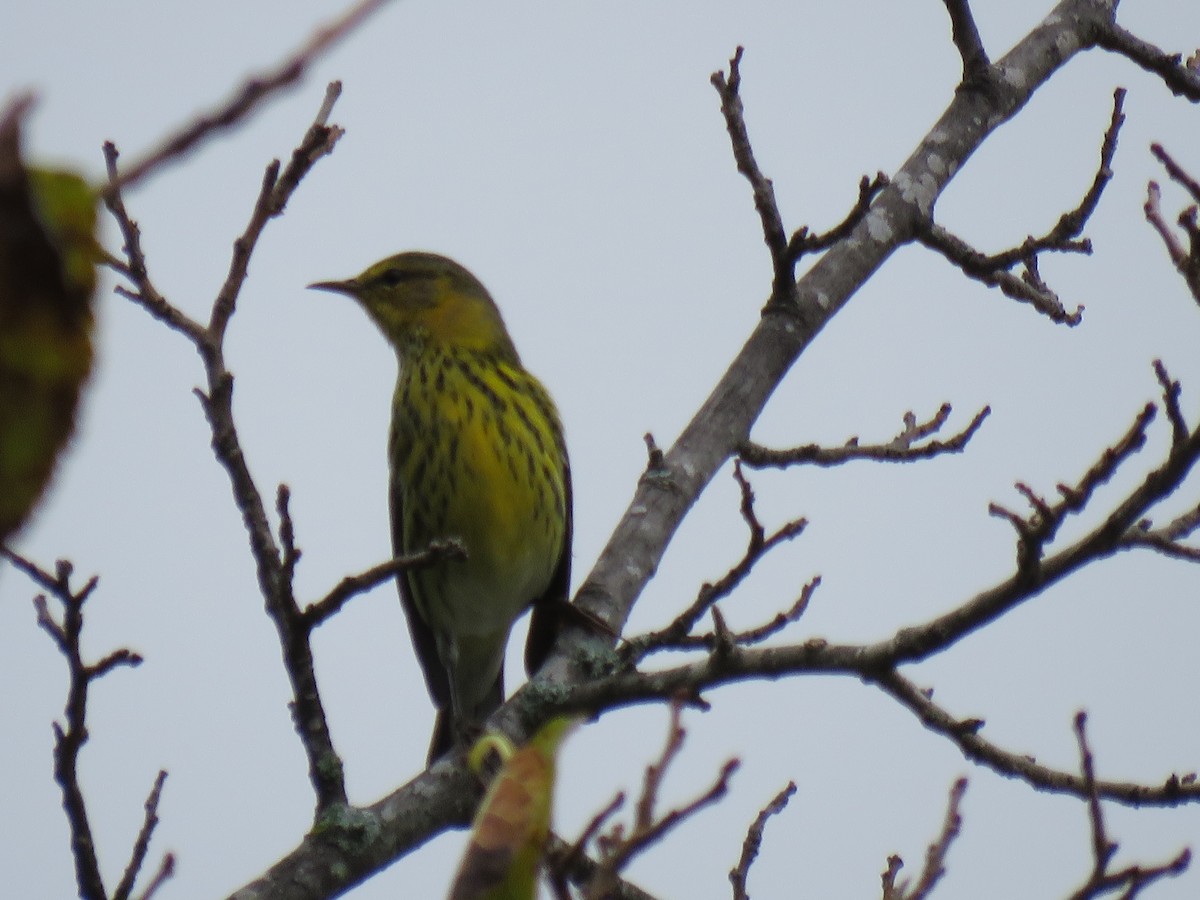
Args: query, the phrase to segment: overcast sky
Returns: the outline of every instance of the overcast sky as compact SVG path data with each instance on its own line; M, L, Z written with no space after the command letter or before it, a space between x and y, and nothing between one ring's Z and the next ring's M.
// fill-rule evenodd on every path
M526 364L551 388L566 424L575 485L575 586L581 582L628 502L645 462L644 432L669 445L753 329L770 284L769 265L747 186L735 170L710 76L743 43L743 100L758 159L774 182L788 226L827 227L845 215L862 175L896 170L950 100L961 68L938 0L850 2L463 3L398 1L331 53L301 86L128 196L159 290L191 314L205 317L269 160L291 152L335 77L346 85L333 117L348 133L265 232L227 342L241 439L261 491L288 482L301 549L298 596L314 600L343 576L389 557L384 444L396 361L365 316L346 299L303 289L407 248L442 251L472 268L497 298ZM959 428L985 403L995 411L965 455L916 464L752 474L765 524L807 515L809 531L771 556L723 610L735 627L768 621L816 573L824 579L807 615L780 639L868 641L929 618L1011 573L1012 528L986 513L992 499L1019 508L1016 479L1044 492L1076 479L1158 391L1150 362L1160 357L1184 386L1184 411L1200 419L1200 315L1141 213L1156 139L1200 177L1200 113L1126 61L1097 51L1075 59L973 157L937 205L937 220L988 252L1046 230L1090 185L1116 85L1130 88L1114 179L1090 228L1096 256L1046 258L1041 269L1069 306L1086 305L1083 325L1069 330L967 279L921 247L899 251L810 347L770 403L754 437L773 445L889 439L909 408L926 417L948 400ZM93 658L127 645L147 658L95 687L81 772L109 885L120 876L155 772L170 770L150 859L174 850L179 873L160 898L224 897L295 846L309 825L312 801L274 631L263 613L244 532L191 389L203 376L190 345L112 292L106 275L99 302L99 356L78 436L47 501L15 547L48 567L61 556L102 581L89 607L84 645ZM916 872L957 775L970 777L963 824L939 898L1063 897L1091 867L1085 806L979 770L880 692L848 679L808 678L711 692L712 712L686 714L690 738L663 800L676 803L704 790L728 756L744 760L728 799L677 831L629 875L659 897L725 897L747 823L790 778L799 785L791 807L772 822L749 886L753 897L876 897L887 855L898 852ZM1065 770L1078 765L1071 716L1086 707L1100 776L1153 783L1200 767L1197 701L1198 569L1147 554L1126 555L1088 570L909 673L956 715L986 718L986 737ZM277 0L62 5L10 0L0 10L0 93L33 87L40 97L26 136L28 155L101 175L106 138L131 157L298 45L344 4ZM12 897L67 897L74 891L64 816L51 774L51 722L63 709L65 663L35 625L29 580L0 569L0 866ZM387 585L353 603L317 637L318 675L354 802L373 802L420 771L433 718L393 590ZM566 745L557 825L569 838L660 751L667 713L654 707L610 713ZM732 479L724 471L700 500L635 611L629 634L658 626L741 556L745 540ZM1109 812L1125 861L1156 863L1200 842L1200 808ZM351 893L358 900L441 895L463 843L448 834ZM1128 0L1120 20L1164 49L1189 52L1200 45L1200 3ZM1047 13L1050 0L982 0L974 4L987 50L997 57ZM1063 540L1109 509L1162 455L1169 430L1161 416L1146 447ZM1157 900L1200 896L1200 870L1149 893ZM1196 477L1157 519L1200 500ZM1173 216L1183 197L1168 186L1163 207ZM512 653L509 689L524 678Z

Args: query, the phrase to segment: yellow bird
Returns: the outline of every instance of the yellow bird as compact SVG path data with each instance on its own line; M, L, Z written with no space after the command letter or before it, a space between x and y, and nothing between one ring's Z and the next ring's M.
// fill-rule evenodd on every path
M351 295L366 311L399 356L399 375L394 395L388 451L393 548L397 556L421 551L436 539L459 538L466 550L466 560L447 560L403 574L397 579L411 634L438 716L429 752L429 762L471 736L504 699L503 664L507 640L514 621L530 606L533 610L525 656L526 670L533 675L549 654L568 603L572 514L570 471L560 418L547 390L523 366L495 303L480 281L457 262L429 252L405 252L376 263L351 280L318 282L309 287Z

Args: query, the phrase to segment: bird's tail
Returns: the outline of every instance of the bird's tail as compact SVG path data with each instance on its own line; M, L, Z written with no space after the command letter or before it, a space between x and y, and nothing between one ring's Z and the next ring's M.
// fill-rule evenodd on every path
M462 723L455 723L450 706L439 707L426 763L430 765L454 748L460 731L468 744L478 737L479 726L504 702L503 666L491 688L483 699L469 715L469 719Z

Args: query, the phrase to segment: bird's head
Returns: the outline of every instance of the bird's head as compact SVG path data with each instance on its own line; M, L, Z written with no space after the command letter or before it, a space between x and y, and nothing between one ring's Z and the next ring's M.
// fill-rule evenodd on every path
M410 347L430 344L496 354L516 361L517 355L496 305L482 283L465 268L452 260L433 253L410 251L387 258L371 266L357 276L348 280L317 282L308 287L349 295L359 302L394 347L402 353Z

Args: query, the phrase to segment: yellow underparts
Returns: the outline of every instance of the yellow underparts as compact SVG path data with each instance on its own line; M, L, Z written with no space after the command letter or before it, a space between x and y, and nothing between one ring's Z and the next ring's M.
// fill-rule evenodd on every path
M520 367L487 354L428 347L404 362L396 393L397 419L393 441L401 484L406 551L420 549L436 538L459 537L468 550L466 563L450 563L414 573L411 580L418 609L436 632L454 634L467 654L500 660L511 621L546 590L562 551L566 525L566 469L556 411L541 385ZM474 638L484 646L468 648Z

